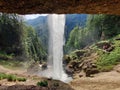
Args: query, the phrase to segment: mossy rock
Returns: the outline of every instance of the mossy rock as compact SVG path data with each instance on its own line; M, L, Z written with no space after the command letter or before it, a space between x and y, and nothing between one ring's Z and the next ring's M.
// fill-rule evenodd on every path
M108 41L103 41L96 43L96 46L101 49L103 49L103 46L106 45L110 46L111 43Z
M87 50L76 50L70 54L70 56L72 60L81 59L83 56L84 58L85 53L87 53Z
M77 56L78 57L83 56L86 52L86 50L79 50L75 51L75 52Z
M63 58L63 63L66 64L67 64L72 60L69 55L65 55Z

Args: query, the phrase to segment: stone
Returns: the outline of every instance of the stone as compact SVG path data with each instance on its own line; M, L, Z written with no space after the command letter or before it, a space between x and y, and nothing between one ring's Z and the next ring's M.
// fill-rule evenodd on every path
M116 38L115 40L120 40L120 38Z
M42 70L48 69L47 68L47 63L43 63L42 66Z
M65 65L69 63L71 60L70 56L69 55L65 55L63 58L63 64L65 64Z
M87 68L85 72L86 73L86 77L89 77L93 74L99 73L99 70L95 68Z
M80 78L84 76L80 74L79 76Z
M73 68L69 68L67 65L65 68L65 72L69 75L67 76L72 76L74 72Z
M78 57L85 56L83 55L87 52L84 50L76 50L75 53L77 56Z

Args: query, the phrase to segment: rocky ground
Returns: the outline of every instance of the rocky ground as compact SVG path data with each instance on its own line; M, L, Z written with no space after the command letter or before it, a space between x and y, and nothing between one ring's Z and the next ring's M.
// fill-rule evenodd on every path
M112 59L113 62L114 60L114 58L112 58L112 57L116 56L119 52L114 52L119 49L120 45L119 40L115 39L114 41L110 42L106 41L102 41L90 46L85 48L81 50L76 50L69 54L64 57L64 62L65 68L64 68L66 72L67 73L71 76L73 77L73 81L70 82L70 84L74 90L120 90L120 64L119 59L117 63L112 65L111 62L110 62L110 66L111 64L112 68L107 67L108 64L106 64L106 59L108 59L107 63ZM103 60L101 65L103 66L103 67L99 68L99 63L98 65L99 60L98 58L102 56L100 55L104 56L105 59L101 59ZM105 58L104 54L106 54L106 57L110 56L112 53L116 53L114 55L109 58ZM115 57L116 60L120 58L116 58ZM103 68L104 66L105 68ZM101 52L103 53L100 53Z
M80 77L87 76L85 77L89 77L93 74L99 73L99 69L98 71L96 64L94 63L96 63L96 59L98 56L99 55L95 52L90 51L90 49L85 49L87 50L77 50L70 55L69 56L65 56L65 62L64 60L65 68L66 73L74 77L75 75L79 73Z
M27 79L27 81L25 82L17 82L19 81L13 82L9 82L6 80L0 80L0 90L120 90L120 65L118 65L110 72L104 72L92 75L94 76L92 77L87 77L85 76L81 77L80 78L79 73L75 75L73 81L71 81L71 82L67 84L56 80L47 79L45 78L41 78L37 76L33 75L28 75L26 72L26 70L21 71L17 70L12 70L5 68L4 67L0 65L0 72L7 73L16 74L18 76L26 77ZM48 80L49 84L49 87L42 87L36 86L36 83L42 80ZM57 82L57 86L55 85Z
M114 46L116 45L108 41L103 41L99 42L90 46L84 48L80 50L76 50L67 55L64 56L64 62L63 60L64 66L66 68L64 68L67 74L73 77L77 75L76 74L80 73L79 74L79 77L83 77L84 76L88 77L92 77L93 74L97 74L97 73L105 71L109 71L113 69L112 68L108 69L101 70L99 67L98 62L99 62L99 58L102 56L102 57L106 57L104 56L101 55L108 54L108 56L115 51L114 49L120 46ZM106 60L102 61L103 66L105 66L106 69L107 67L107 66L103 65L107 62L105 61ZM117 63L119 63L118 61Z
M76 90L120 90L120 73L115 71L116 70L109 72L105 72L97 74L93 77L92 78L90 77L84 77L80 78L76 77L70 84L72 87L73 88Z
M13 70L6 68L1 65L0 66L0 73L12 74L20 77L25 77L27 80L25 82L13 81L11 82L6 79L4 79L0 80L0 90L74 90L70 87L71 86L67 84L57 80L48 79L43 77L40 77L35 75L31 75L27 74L27 70L25 70L25 69L21 71L22 70ZM47 87L37 86L37 82L44 81L45 79L48 83L48 86Z
M4 67L5 66L0 65L0 73L12 74L17 76L26 78L27 79L25 82L13 81L11 82L6 79L4 79L0 80L0 90L120 90L120 64L118 61L117 64L113 65L114 67L115 68L110 68L109 72L104 72L99 69L97 64L97 58L100 57L98 51L102 51L102 55L106 53L108 53L109 56L111 52L113 53L117 49L119 49L119 46L120 44L118 40L113 43L114 44L104 41L106 42L100 42L92 46L84 48L83 50L78 50L74 51L70 54L65 56L64 59L64 64L65 70L68 75L73 77L73 79L71 82L67 83L62 82L57 80L53 80L52 78L47 79L49 78L40 77L36 75L32 75L40 69L37 67L41 67L39 63L34 64L36 63L31 64L30 68L26 70L27 69L16 69L18 70L13 69L9 69ZM43 81L45 80L48 82L48 86L45 87L41 86L37 86L37 82ZM46 68L46 64L43 64L44 67L42 68L44 69ZM29 71L29 75L28 73Z

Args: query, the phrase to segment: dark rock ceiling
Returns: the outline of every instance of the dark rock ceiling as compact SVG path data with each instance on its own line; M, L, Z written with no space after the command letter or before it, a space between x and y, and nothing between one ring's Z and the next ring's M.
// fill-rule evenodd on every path
M108 14L113 14L120 15L120 0L0 0L0 12L10 13L27 14L36 14L40 13L38 14L52 13L65 14L70 13L68 14L75 13L80 13L95 14L99 14L103 13Z

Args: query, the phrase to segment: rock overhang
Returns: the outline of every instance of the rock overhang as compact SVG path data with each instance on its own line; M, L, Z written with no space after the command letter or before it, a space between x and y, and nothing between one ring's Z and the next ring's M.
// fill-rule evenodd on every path
M59 14L72 14L76 13L81 14L79 13L94 14L111 14L120 15L120 0L0 0L0 12L9 13L27 14L49 14L47 13L52 14L54 13Z

